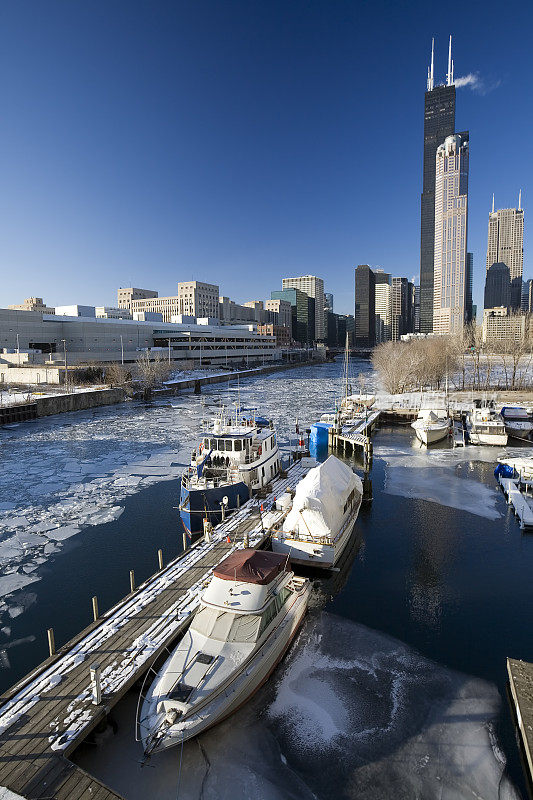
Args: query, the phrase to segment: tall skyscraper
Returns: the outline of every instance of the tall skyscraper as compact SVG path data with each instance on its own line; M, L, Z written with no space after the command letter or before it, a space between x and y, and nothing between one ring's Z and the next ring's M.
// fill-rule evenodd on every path
M492 209L489 215L487 252L486 268L488 272L494 263L505 264L509 269L511 285L511 293L510 304L512 309L519 310L521 305L522 280L523 272L523 252L524 212L521 208L521 193L520 191L518 208L513 208L494 210L494 197Z
M403 277L392 277L391 305L391 337L393 341L399 341L401 336L409 332L410 303L409 290L409 282L407 278Z
M324 284L322 279L315 276L308 275L294 278L282 278L282 289L293 288L299 289L310 297L315 299L315 339L322 342L325 338L324 321Z
M434 45L432 41L431 65L428 69L427 88L425 95L424 126L423 185L421 200L420 290L420 331L425 334L433 331L433 303L435 220L435 161L437 149L447 137L455 132L455 88L453 78L453 63L451 59L451 36L450 38L447 80L444 86L435 86L434 77Z
M293 287L271 292L271 300L283 300L291 304L292 330L292 335L293 339L303 345L308 346L312 345L315 338L315 300L302 291Z
M503 263L493 263L487 271L486 276L484 295L484 309L491 309L499 307L510 307L511 293L510 271L507 265Z
M380 269L374 270L375 282L375 343L378 344L391 340L391 275Z
M367 265L359 265L355 270L355 347L370 348L375 346L375 275L371 268Z
M473 318L473 253L467 251L466 270L466 297L465 304L466 308L465 315L465 322L468 323L472 322Z
M436 159L435 203L434 287L433 330L436 334L450 334L459 332L463 327L466 316L467 282L468 181L469 161L468 134L455 134L447 137L437 150Z

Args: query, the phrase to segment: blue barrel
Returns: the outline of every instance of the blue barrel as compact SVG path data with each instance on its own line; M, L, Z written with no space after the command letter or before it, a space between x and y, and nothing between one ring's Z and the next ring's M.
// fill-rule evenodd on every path
M333 426L329 423L325 423L317 422L311 426L310 443L318 447L328 445L328 435L329 429Z

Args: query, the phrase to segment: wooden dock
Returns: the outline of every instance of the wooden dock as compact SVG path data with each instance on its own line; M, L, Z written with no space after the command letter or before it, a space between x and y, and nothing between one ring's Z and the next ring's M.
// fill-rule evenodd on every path
M510 689L517 721L521 736L522 743L526 759L526 764L529 774L530 786L533 786L533 663L507 658L507 669Z
M217 564L229 553L247 541L251 547L259 547L267 537L266 530L283 517L283 512L270 508L287 487L294 488L310 467L305 459L292 465L285 475L272 482L269 494L261 501L251 499L238 511L215 528L209 542L202 540L159 571L34 670L0 698L0 797L4 788L30 800L110 800L118 795L68 760L68 756L107 715L112 708L147 670L151 665L180 635L198 604L201 591ZM97 666L100 672L101 701L97 702L90 669ZM135 733L132 719L132 738Z
M508 504L512 506L515 514L519 521L521 530L533 528L533 497L528 495L526 491L522 491L519 479L510 478L506 478L500 475L498 478L500 485L507 499ZM529 486L526 482L525 487Z
M365 454L371 455L371 445L370 436L372 431L379 419L381 411L377 409L369 412L365 418L352 425L344 425L340 430L333 427L329 429L328 436L328 446L335 450L341 450L344 454L349 455L353 453L356 447L362 448Z

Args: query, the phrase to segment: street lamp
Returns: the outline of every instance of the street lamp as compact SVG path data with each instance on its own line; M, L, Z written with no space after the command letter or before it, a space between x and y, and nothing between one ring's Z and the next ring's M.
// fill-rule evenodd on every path
M168 343L168 361L170 367L171 361L171 339L169 336Z
M121 363L123 366L124 362L124 354L123 341L123 337L121 334L120 338L121 346Z
M63 346L64 350L64 358L65 378L65 383L67 386L67 378L68 374L67 367L67 355L66 340L62 339Z
M19 339L19 335L17 332L16 336L17 346L17 353L18 357L17 359L18 365L19 368L20 366L20 354Z

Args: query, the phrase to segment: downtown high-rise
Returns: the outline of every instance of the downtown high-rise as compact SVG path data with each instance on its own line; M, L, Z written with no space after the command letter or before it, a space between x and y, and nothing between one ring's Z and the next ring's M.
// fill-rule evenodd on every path
M314 299L315 303L315 318L314 329L316 341L324 341L325 336L324 323L324 308L325 304L323 279L310 275L306 275L298 277L282 279L282 289L295 288L303 292L309 297Z
M470 267L467 251L468 213L469 140L467 134L455 134L446 138L443 144L438 147L436 155L435 200L434 276L433 313L433 332L437 334L452 334L460 332L468 316L469 273Z
M485 308L495 306L487 306L487 302L492 302L499 306L508 305L514 310L520 310L521 306L522 281L523 273L523 252L524 212L521 207L521 194L519 198L518 208L511 208L494 210L494 200L492 210L489 215L486 267L486 282L487 294L485 302ZM508 271L509 288L502 284L501 298L497 296L493 289L496 276L501 279L505 277L505 266Z
M434 49L432 44L431 65L428 69L427 88L425 95L424 122L423 181L421 200L420 278L420 332L425 333L433 332L434 277L435 206L435 169L437 148L451 135L455 132L455 86L453 82L453 63L451 59L451 41L450 47L446 85L435 86L434 75Z

